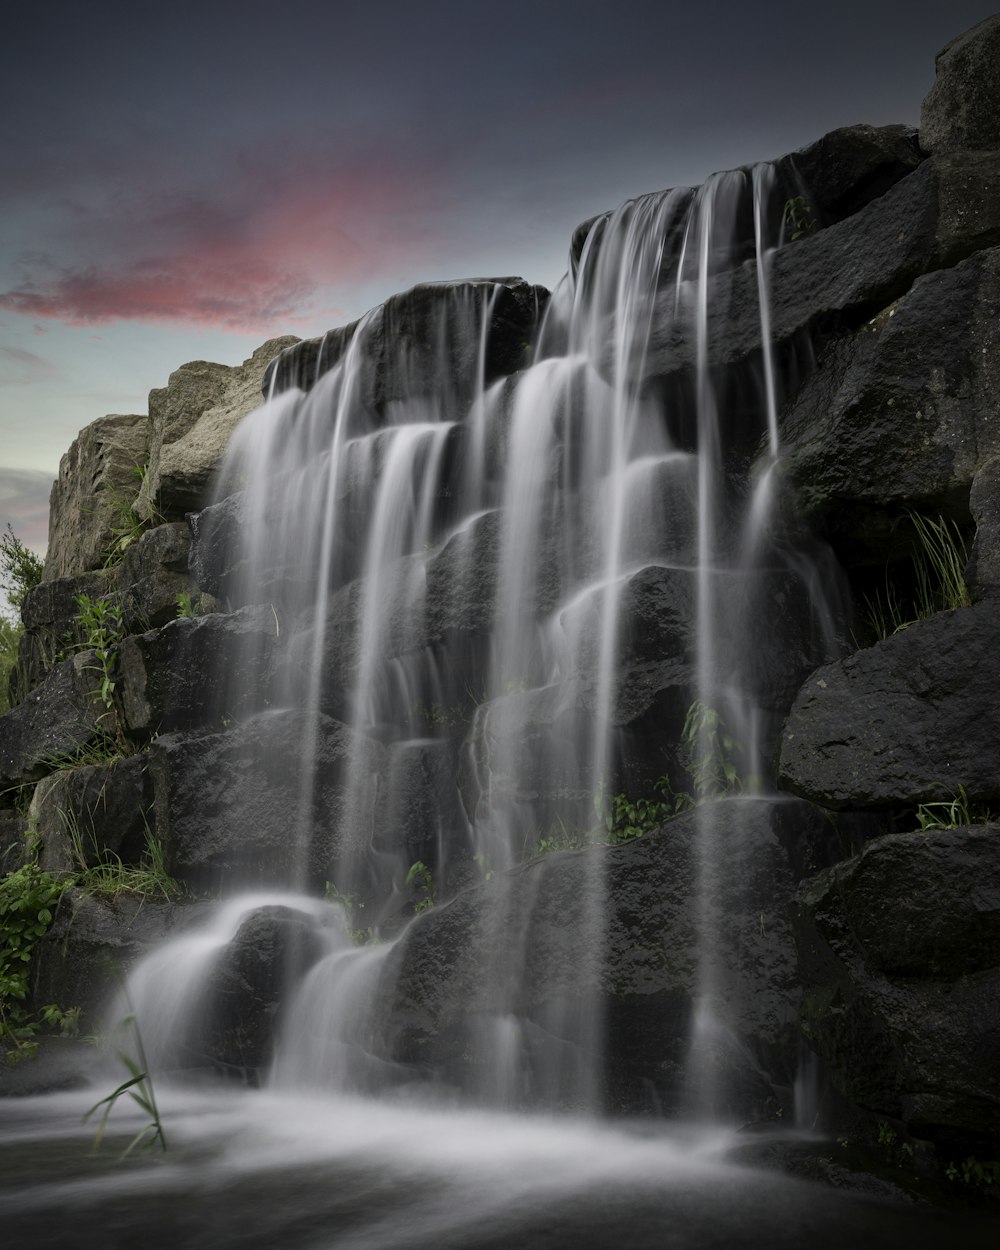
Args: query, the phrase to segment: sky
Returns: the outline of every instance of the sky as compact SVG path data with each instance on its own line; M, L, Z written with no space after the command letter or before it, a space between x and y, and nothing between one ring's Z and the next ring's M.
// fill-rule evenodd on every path
M918 123L921 100L933 82L935 53L949 40L996 10L971 0L843 0L836 4L670 0L426 0L238 2L176 0L172 5L52 0L44 6L19 5L5 17L0 72L0 517L39 553L45 548L48 492L61 456L84 425L107 413L146 412L148 392L188 359L238 363L271 336L320 334L419 281L516 274L551 287L564 271L574 225L643 191L701 183L711 172L783 155L844 124Z

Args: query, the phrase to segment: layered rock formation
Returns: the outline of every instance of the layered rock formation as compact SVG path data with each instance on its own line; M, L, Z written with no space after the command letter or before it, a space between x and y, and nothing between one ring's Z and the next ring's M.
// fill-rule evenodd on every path
M996 1154L1000 1113L997 1019L1000 834L990 810L999 804L995 597L1000 577L1000 91L996 67L1000 19L991 19L944 49L918 134L900 127L839 130L775 165L779 187L808 201L818 227L773 254L771 323L780 382L782 521L789 548L818 554L811 567L844 589L854 616L839 659L814 627L795 576L768 572L769 627L730 642L759 656L766 714L777 726L772 799L717 804L686 815L626 846L566 852L519 866L471 889L468 859L441 874L451 898L415 921L387 955L367 1044L380 1065L464 1085L475 1062L474 1029L493 1018L517 1016L533 1063L558 1066L558 1020L586 990L603 1011L607 1105L618 1111L680 1105L696 970L693 832L700 822L731 849L714 897L720 979L736 1032L722 1064L747 1113L789 1113L800 1041L820 1056L843 1098L953 1153ZM87 854L141 863L154 837L170 873L196 890L285 878L299 849L310 888L319 892L358 842L424 862L451 849L425 801L428 787L455 784L452 828L476 816L479 763L497 749L504 718L465 705L465 667L481 658L496 587L497 522L487 513L420 564L431 590L425 615L391 620L383 659L447 652L454 681L403 744L360 737L346 726L345 688L358 663L357 580L332 589L322 643L328 677L315 706L269 707L273 687L317 649L316 625L274 608L296 572L279 566L248 591L228 540L242 522L238 493L196 513L231 429L264 389L314 388L356 341L352 325L305 344L272 339L238 370L197 362L176 371L144 417L107 417L87 428L64 461L54 490L47 580L27 597L17 705L0 723L0 840L7 866L36 852L56 872L74 867L71 828L86 830ZM468 402L473 374L496 380L522 369L548 294L517 279L495 279L484 340L462 337L446 362L434 355L435 328L484 291L484 281L415 288L370 315L364 402L375 423L399 398L444 386L454 403ZM693 680L692 577L685 569L646 567L627 582L615 720L626 744L620 777L681 776L676 744ZM226 1005L198 1042L204 1059L250 1071L267 1063L286 991L275 967L286 944L304 968L317 954L286 915L260 913L219 968L213 991ZM107 988L90 959L100 949L126 961L185 912L180 904L153 915L73 892L36 956L36 996L94 1008ZM865 602L910 603L924 568L916 516L951 522L975 605L927 616L875 641ZM712 364L736 391L763 354L754 261L737 252L713 277ZM691 346L654 323L646 360L648 391L661 399L692 386ZM100 696L77 596L114 598L113 691ZM557 695L515 690L495 700L534 700L533 724L571 726L593 706L593 693L571 673ZM596 880L609 881L607 942L583 955L566 937ZM519 975L493 998L476 971L505 932L523 944ZM303 782L290 743L306 736L319 763L308 829L288 824ZM521 789L586 787L587 779L534 776L532 734L502 748L523 755ZM366 759L372 791L347 795L336 776L341 758ZM411 778L392 812L379 807L379 787L394 770ZM450 592L458 547L473 546L474 581ZM400 886L381 918L389 931L415 899ZM145 532L122 547L122 500ZM109 742L127 759L95 761L83 753ZM390 338L409 344L406 370L391 365ZM222 684L223 658L239 656L239 681ZM246 993L246 1013L234 1012L232 986ZM267 956L254 983L254 944ZM756 450L733 440L742 465Z

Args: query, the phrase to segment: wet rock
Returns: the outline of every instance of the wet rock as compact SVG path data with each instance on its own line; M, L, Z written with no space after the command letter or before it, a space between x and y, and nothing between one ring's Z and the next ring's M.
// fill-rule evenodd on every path
M980 464L1000 450L1000 426L995 401L1000 382L1000 249L993 247L952 268L921 277L905 295L859 331L832 344L782 417L783 471L806 514L826 524L835 535L863 536L873 514L904 505L939 511L961 509Z
M93 422L83 430L60 461L59 475L50 495L49 537L43 579L49 581L102 567L110 555L124 516L129 512L141 485L138 471L146 464L149 453L149 419L144 415L109 415Z
M172 373L166 387L151 391L149 399L150 440L149 463L135 506L139 516L178 519L203 503L212 477L221 462L229 437L242 417L260 405L260 384L266 367L282 350L299 341L292 336L269 339L238 367L199 361L188 363Z
M237 718L266 705L278 636L275 616L268 607L256 607L226 615L218 614L176 619L159 629L124 639L117 651L117 689L127 729L135 734L168 733Z
M28 821L20 814L10 811L0 810L0 876L17 869L26 861L27 853L26 835L28 828Z
M256 1084L259 1073L269 1065L283 1007L306 971L324 952L323 944L309 918L289 907L269 906L257 909L245 919L208 976L193 1036L186 1041L189 1051L232 1074Z
M110 727L110 713L95 695L99 682L94 652L82 652L56 665L46 679L22 702L0 719L0 790L23 785L38 780L51 770L53 759L68 755L95 739L104 727Z
M771 271L771 341L779 353L806 331L828 334L836 330L860 326L907 292L920 273L953 266L976 251L1000 244L1000 166L995 153L961 152L932 157L852 216L785 246L774 255ZM756 268L748 262L715 276L709 296L708 335L710 366L720 368L755 361L762 350ZM657 297L664 303L663 316L654 319L647 355L648 375L666 380L695 366L693 338L673 315L673 291Z
M170 934L181 931L205 912L205 904L170 904L139 895L123 894L113 898L94 896L74 887L64 894L49 930L33 949L31 999L35 1005L57 1004L64 1010L75 1007L82 1008L81 1031L92 1031L102 1026L100 1014L118 988L131 965Z
M813 673L802 688L785 724L780 747L779 784L830 809L912 805L957 795L960 784L972 800L1000 799L1000 767L995 746L1000 737L1000 710L994 692L1000 625L993 603L987 602L918 621L891 637Z
M178 616L178 599L183 594L199 596L188 571L191 535L185 523L167 523L149 530L128 550L114 578L113 589L121 608L123 628L128 633L142 632L165 625Z
M921 108L920 144L926 152L937 152L955 149L979 149L994 150L1000 148L1000 16L993 15L950 42L936 56L936 79Z
M341 360L358 332L360 374L358 400L365 408L380 412L395 401L433 394L449 413L460 417L472 399L482 366L487 381L513 372L523 364L549 293L518 278L484 278L465 281L421 284L384 302L359 322L284 351L263 379L264 394L295 386L309 391L319 377ZM484 355L478 325L484 310L488 319Z
M808 1040L826 1062L840 1092L867 1109L902 1121L912 1135L933 1140L949 1151L993 1158L1000 1138L1000 1049L997 1008L1000 985L1000 841L996 827L975 826L887 836L870 843L860 855L821 873L805 885L796 900L795 923L804 990L801 1021Z
M875 127L862 124L835 129L813 143L775 162L775 174L790 196L802 191L812 214L823 225L846 218L881 196L900 180L915 169L922 159L915 130L901 125Z
M384 766L381 746L329 718L304 711L261 712L221 733L162 735L151 744L149 755L157 833L165 847L168 871L196 889L260 885L278 886L308 882L321 891L326 880L335 881L346 893L370 885L364 878L371 836L376 781ZM359 793L349 794L345 771L350 760L358 763ZM307 768L315 768L315 782L306 785Z
M822 839L823 818L806 803L748 800L723 802L692 812L626 846L551 854L500 876L418 919L387 957L376 1035L387 1059L425 1066L452 1081L466 1082L486 1056L474 1043L489 1019L518 1017L520 1057L533 1101L557 1101L566 1090L548 1062L558 1053L577 1054L570 1024L583 1011L605 1012L607 1035L589 1041L608 1060L600 1080L610 1110L636 1110L659 1098L667 1108L680 1105L699 965L711 959L725 1035L715 1039L725 1052L725 1102L737 1114L785 1101L795 1067L796 961L786 909L795 886L785 847L813 833ZM707 909L717 930L712 951L699 944L698 851L699 828L721 851L709 879ZM598 898L606 887L607 911L601 921Z

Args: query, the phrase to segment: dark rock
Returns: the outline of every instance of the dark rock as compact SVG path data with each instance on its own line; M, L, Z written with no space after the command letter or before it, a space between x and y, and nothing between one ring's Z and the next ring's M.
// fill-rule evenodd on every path
M96 600L110 591L113 576L106 569L44 581L27 593L22 605L22 620L25 628L19 647L18 682L18 702L41 682L54 666L87 641L78 619L78 596L85 595Z
M153 829L153 792L145 755L135 755L107 764L90 765L61 770L42 780L35 789L28 820L40 839L40 864L49 871L74 871L116 858L128 865L138 865L147 853L147 837Z
M921 273L957 264L975 251L1000 244L1000 164L995 153L963 152L929 158L879 197L848 218L781 248L773 257L770 286L772 343L777 351L807 331L825 333L861 325L903 295ZM756 268L750 261L737 268L717 274L709 294L708 337L710 367L717 368L758 360L762 348ZM695 340L673 314L674 296L672 289L658 297L664 306L662 316L655 318L645 361L649 376L666 379L695 367Z
M310 883L321 890L325 881L333 880L346 892L369 886L366 854L372 835L374 781L384 768L381 746L327 717L302 711L271 711L258 714L223 733L161 736L151 744L149 756L155 799L156 831L166 850L167 871L197 889L266 883L277 886ZM350 795L345 775L349 760L357 762L359 776L372 782ZM314 781L307 784L308 770L314 770Z
M45 680L21 703L0 719L0 790L23 785L38 780L50 771L53 759L71 754L95 739L105 727L110 728L110 713L96 696L99 681L94 653L87 651L57 664Z
M126 638L118 647L118 693L128 730L136 734L165 733L219 723L263 707L267 702L278 629L271 607L257 607L226 615L216 614L173 620L161 629Z
M831 345L817 368L782 415L783 469L807 515L827 524L834 535L864 536L872 517L894 506L962 512L976 470L984 460L1000 451L1000 425L996 418L995 397L1000 388L1000 248L980 253L951 269L919 278L909 292L858 332Z
M194 1036L185 1041L189 1050L221 1068L256 1083L257 1076L271 1061L276 1030L280 1027L282 1008L308 968L324 953L324 946L310 918L291 908L275 905L258 908L244 920L230 943L225 948L209 974L198 1009Z
M804 886L796 901L796 931L804 989L802 1021L807 1038L828 1065L837 1087L860 1106L904 1122L908 1131L957 1153L993 1158L1000 1140L1000 1034L997 1007L1000 984L1000 841L995 827L972 827L887 836L870 843L859 856L825 871Z
M202 904L179 906L132 894L98 898L73 887L63 895L50 930L37 942L32 956L31 1001L38 1006L53 1003L65 1010L78 1006L83 1011L82 1030L101 1027L100 1013L117 989L131 965L171 933L180 931L205 911Z
M489 278L464 281L421 284L388 300L358 322L284 351L270 366L261 384L265 395L295 387L309 391L319 377L340 361L358 334L360 376L358 400L367 409L379 412L394 401L432 394L447 410L460 416L473 397L482 367L487 382L521 368L549 293L519 278ZM479 320L484 313L487 318L485 353L481 360Z
M915 169L922 159L915 130L901 125L882 126L856 125L834 130L813 143L774 162L777 179L790 195L802 192L812 214L824 225L848 217L881 196L900 180Z
M144 415L111 416L96 420L86 427L61 459L59 473L50 496L49 538L43 578L47 581L102 567L112 552L120 528L140 488L139 472L149 457L149 419Z
M1000 738L1000 708L994 692L997 658L1000 653L1000 623L993 604L989 602L923 619L889 638L813 673L798 695L782 734L778 780L783 787L832 809L908 805L955 796L962 785L971 801L1000 799L1000 766L995 745Z
M976 525L976 532L965 574L967 584L976 599L995 594L1000 587L1000 456L996 456L980 464L973 479L969 499L969 508Z
M28 853L26 841L28 822L24 817L14 812L0 810L0 876L15 870L26 862Z
M120 567L115 573L113 588L121 608L123 627L126 633L142 632L165 625L178 616L178 598L183 594L198 595L188 571L190 536L188 526L181 522L160 525L146 532L126 553Z
M994 150L1000 148L1000 16L993 15L948 43L936 57L936 79L921 108L920 142L925 151L937 152L955 149Z
M375 1038L389 1060L422 1066L461 1084L486 1056L473 1045L477 1029L490 1019L513 1014L523 1019L522 1059L532 1074L533 1100L544 1102L563 1096L562 1078L547 1065L557 1051L573 1051L574 1038L561 1028L580 1007L606 1020L606 1037L590 1040L608 1065L600 1077L610 1110L635 1110L658 1098L667 1108L679 1105L698 969L704 958L712 963L719 1013L727 1025L727 1101L734 1114L786 1103L795 1067L797 992L795 957L786 909L795 885L783 844L821 831L826 822L812 807L797 802L725 801L686 815L626 846L547 855L467 892L418 919L387 956ZM714 933L711 948L699 947L698 830L724 850L709 876L706 908ZM602 889L608 890L605 920L598 920Z

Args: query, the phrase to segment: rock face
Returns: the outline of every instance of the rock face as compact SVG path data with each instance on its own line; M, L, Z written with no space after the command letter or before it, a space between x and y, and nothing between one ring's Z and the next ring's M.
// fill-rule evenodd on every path
M1000 769L995 748L1000 736L1000 708L993 696L993 683L983 680L984 673L994 672L1000 639L1000 624L992 601L917 622L898 634L813 673L801 690L786 723L781 742L779 776L781 785L830 809L914 804L957 795L961 785L972 800L1000 799Z
M57 664L45 681L23 702L6 715L0 740L0 790L36 782L52 770L54 759L71 754L97 737L107 722L108 711L93 695L98 683L93 667L95 658L92 652L80 652L71 659Z
M345 725L305 711L262 712L219 733L167 734L154 740L148 756L154 791L155 829L165 848L168 872L199 890L242 882L247 885L306 882L322 891L324 881L335 879L338 860L371 839L373 790L368 796L354 796L357 806L349 808L341 770L353 750L368 760L367 774L376 779L383 766L381 745L358 737ZM303 772L302 743L315 737L316 785L310 790Z
M46 581L103 567L108 558L124 514L128 513L140 486L138 473L147 462L149 454L149 420L145 415L106 416L94 422L82 431L60 463L59 475L51 492L48 547L43 576Z
M995 825L886 836L869 844L861 855L833 867L808 882L797 897L795 912L803 991L802 1024L810 1043L829 1065L838 1087L853 1101L878 1114L902 1120L912 1134L938 1142L945 1150L977 1150L992 1158L1000 1122L1000 890L1000 839Z
M808 379L782 415L782 435L786 450L782 471L794 485L803 510L838 533L862 533L874 513L902 505L955 512L966 499L978 466L1000 449L1000 420L995 399L1000 387L1000 251L992 247L949 269L918 278L909 292L852 335L832 341L818 370Z
M518 278L501 277L454 282L422 284L391 298L359 321L284 351L264 377L264 394L294 387L307 391L345 355L352 341L359 355L361 399L365 406L377 412L401 398L425 395L446 396L458 405L467 404L481 369L487 382L513 372L524 363L549 293ZM477 321L486 321L485 345L481 341Z
M268 340L239 366L232 367L201 361L191 362L172 373L166 387L151 391L149 399L150 444L149 466L134 506L138 516L176 519L204 504L210 481L223 456L229 438L241 418L260 404L260 389L265 367L281 352L299 341L289 336Z
M937 56L935 82L923 103L921 113L920 142L925 151L934 152L953 149L999 150L1000 144L1000 17L992 16L950 42Z
M522 1020L520 1042L528 1056L533 1098L559 1102L563 1093L561 1063L574 1064L567 1028L581 1008L596 1006L607 1027L583 1061L594 1061L604 1045L615 1060L605 1071L607 1105L632 1110L648 1108L651 1098L669 1107L679 1105L699 968L705 957L694 887L700 838L719 839L727 854L707 898L717 942L710 955L733 1036L716 1038L726 1076L724 1100L734 1114L754 1114L786 1104L795 1069L796 960L786 905L796 884L788 850L813 855L827 850L832 830L819 814L804 803L744 800L719 803L688 814L624 847L550 854L480 888L466 892L413 924L387 957L374 1034L382 1058L408 1066L417 1065L458 1086L472 1081L476 1064L495 1060L481 1040L488 1023L514 1015ZM487 974L497 942L519 944L509 978L500 986ZM598 921L599 896L602 878L607 888L607 917Z

